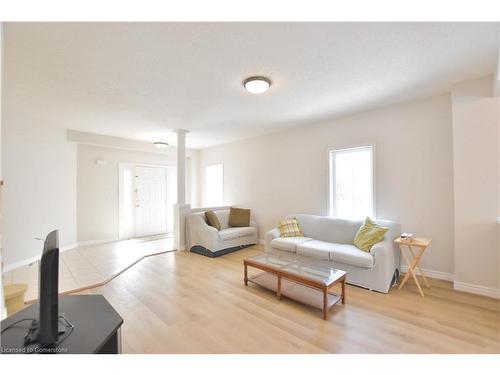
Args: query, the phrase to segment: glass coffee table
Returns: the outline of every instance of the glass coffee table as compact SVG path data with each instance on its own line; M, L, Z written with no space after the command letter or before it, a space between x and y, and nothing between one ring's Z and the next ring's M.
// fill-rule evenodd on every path
M275 291L279 300L283 296L323 310L323 319L328 319L328 311L330 307L339 302L345 305L345 285L347 272L327 266L314 264L295 256L284 256L267 253L244 259L244 282L247 287L249 281L271 290ZM252 277L248 277L248 266L264 271ZM330 293L330 288L340 283L341 285L341 295Z

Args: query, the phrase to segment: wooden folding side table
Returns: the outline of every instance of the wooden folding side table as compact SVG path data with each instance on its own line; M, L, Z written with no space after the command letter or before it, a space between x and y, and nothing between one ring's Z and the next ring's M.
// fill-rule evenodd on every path
M424 293L421 287L414 269L418 268L421 276L427 288L431 288L419 264L420 260L423 255L425 251L430 245L432 240L427 238L413 238L409 240L404 240L399 238L394 241L400 248L401 253L408 267L407 273L400 284L398 289L402 288L410 276L411 275L414 279L421 296L424 297ZM405 245L407 247L412 257L411 262L404 250Z

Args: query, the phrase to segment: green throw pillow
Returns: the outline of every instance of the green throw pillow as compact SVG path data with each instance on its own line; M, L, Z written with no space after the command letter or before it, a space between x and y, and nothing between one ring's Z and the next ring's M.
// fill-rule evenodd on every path
M370 252L373 245L383 240L385 233L389 231L389 228L384 227L380 226L368 217L367 217L362 225L356 234L354 241L354 245L360 249L366 252Z

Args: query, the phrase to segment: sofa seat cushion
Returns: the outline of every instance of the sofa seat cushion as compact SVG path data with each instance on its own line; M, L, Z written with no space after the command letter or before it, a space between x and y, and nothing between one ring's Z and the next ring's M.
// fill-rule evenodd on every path
M214 212L218 219L220 224L220 229L218 230L225 229L226 229L230 227L229 224L229 210L216 210L218 211L214 211Z
M374 258L371 254L366 252L359 249L354 245L331 243L332 247L330 251L330 261L332 261L350 265L365 268L372 268L374 265Z
M271 245L273 248L281 250L295 253L297 245L298 245L311 240L311 238L305 237L279 237L281 238L276 238L271 241Z
M316 240L312 240L297 245L297 254L301 256L310 257L323 260L329 260L329 255L333 248L333 244L328 242Z
M256 229L253 227L229 227L231 228L221 229L219 232L219 237L223 240L229 240L247 236L254 235L256 234Z

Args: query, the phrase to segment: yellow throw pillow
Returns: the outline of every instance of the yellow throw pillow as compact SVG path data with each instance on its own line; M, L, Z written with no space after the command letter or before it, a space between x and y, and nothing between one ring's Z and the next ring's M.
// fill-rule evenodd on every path
M362 225L356 234L354 240L354 245L360 249L366 252L370 252L373 245L383 240L385 233L389 231L389 228L384 227L380 226L368 217L367 217Z
M280 221L278 228L279 228L281 237L303 237L304 235L302 231L296 218L288 218L290 219L285 219Z

